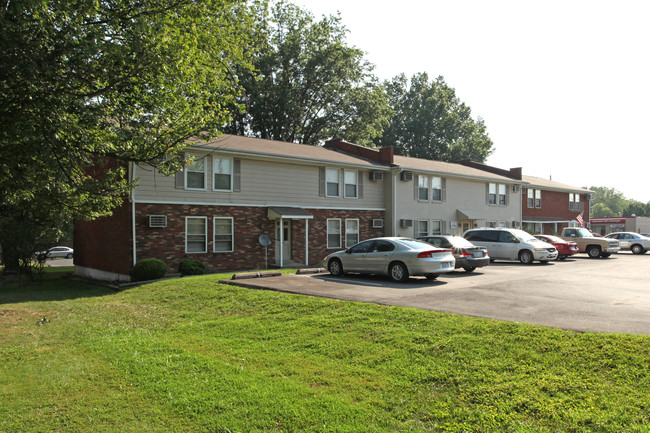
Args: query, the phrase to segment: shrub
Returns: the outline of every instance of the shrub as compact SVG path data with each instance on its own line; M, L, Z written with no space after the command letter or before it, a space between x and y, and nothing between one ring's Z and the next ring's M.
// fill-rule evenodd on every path
M137 262L132 268L130 274L133 281L142 281L160 279L166 274L167 267L164 261L159 259L149 258L151 259L144 259Z
M205 273L205 264L199 261L191 259L185 259L180 262L178 270L183 275L201 275Z

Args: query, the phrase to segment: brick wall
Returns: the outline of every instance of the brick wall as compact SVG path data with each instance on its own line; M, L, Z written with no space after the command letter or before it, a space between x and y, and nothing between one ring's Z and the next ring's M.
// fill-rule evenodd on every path
M131 253L132 247L131 204L125 199L125 204L114 210L113 215L92 221L76 221L74 231L74 264L80 266L128 275L133 262Z
M569 211L569 193L565 192L541 190L541 208L528 208L527 194L522 194L523 218L538 217L573 220L582 212L580 211ZM587 221L589 215L588 202L585 196L581 195L580 200L582 211L584 211L583 218Z
M261 234L268 234L275 242L275 221L268 219L267 208L259 207L188 205L138 204L136 207L137 259L152 258L160 258L166 262L170 272L176 272L180 261L185 258L198 260L206 264L210 272L265 269L265 248L260 245L258 239ZM327 218L359 218L360 228L360 240L383 235L383 229L372 229L372 218L384 218L384 211L369 211L315 210L305 209L315 217L309 220L309 266L317 266L328 253L326 223ZM185 253L185 216L205 216L208 221L207 227L208 253ZM234 225L234 251L225 253L213 252L213 217L232 217ZM305 263L305 220L292 220L291 240L292 250L292 260L299 263ZM148 228L147 215L167 215L167 228ZM268 249L268 265L275 263L275 248L273 243Z

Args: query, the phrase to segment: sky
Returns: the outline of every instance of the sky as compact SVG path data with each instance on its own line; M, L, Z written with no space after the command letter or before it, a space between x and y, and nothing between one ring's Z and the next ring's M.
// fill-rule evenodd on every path
M540 177L578 187L604 187L616 189L629 199L650 203L650 141L648 129L650 119L650 0L562 0L529 1L525 0L292 0L297 5L318 17L340 13L343 25L349 30L347 43L366 52L365 59L375 65L374 73L382 81L403 73L408 77L425 71L432 80L440 75L470 109L474 118L483 117L493 144L493 153L485 163L504 169L522 166L524 175Z

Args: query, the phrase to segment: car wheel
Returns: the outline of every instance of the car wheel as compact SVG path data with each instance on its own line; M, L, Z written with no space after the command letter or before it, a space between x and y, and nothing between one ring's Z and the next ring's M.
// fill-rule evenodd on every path
M465 272L469 273L473 272L476 268L477 267L473 267L467 266L469 267L464 267Z
M336 276L342 276L344 273L342 264L340 260L336 258L332 259L331 259L328 265L328 269L331 275Z
M534 261L534 257L531 251L527 250L522 250L519 254L519 261L523 264L530 264Z
M398 282L406 282L409 278L409 274L406 265L400 262L395 262L390 265L389 270L389 276L393 281Z
M646 251L645 250L641 245L637 244L636 244L631 247L632 254L642 254Z
M66 255L66 258L69 259L73 258L73 254L71 253L70 253Z
M600 257L601 253L601 250L599 246L589 246L587 250L587 253L590 258L596 258Z
M425 275L426 279L429 280L433 280L437 279L439 275L437 274L429 274Z
M560 260L561 261L566 259L568 257L564 255L560 255L559 257L558 255L558 260Z

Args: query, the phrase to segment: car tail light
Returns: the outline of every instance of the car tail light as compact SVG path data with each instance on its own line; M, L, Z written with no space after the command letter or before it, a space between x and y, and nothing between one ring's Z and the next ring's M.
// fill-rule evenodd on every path
M435 256L433 255L450 253L453 251L450 249L440 249L436 250L431 250L422 252L417 255L417 258L431 258Z
M466 251L465 251L460 254L461 257L470 257L473 255L470 252Z

